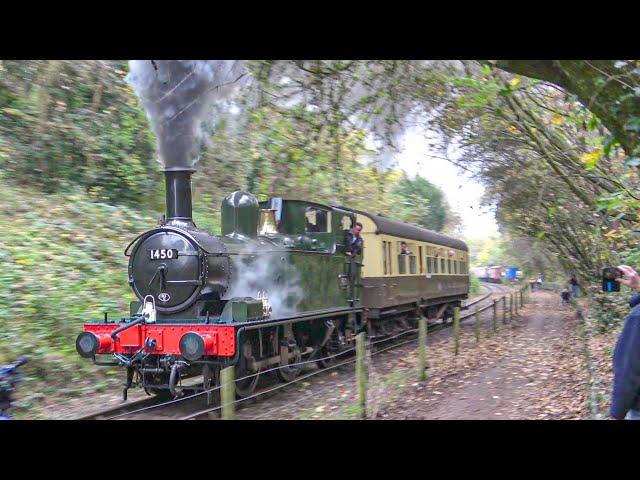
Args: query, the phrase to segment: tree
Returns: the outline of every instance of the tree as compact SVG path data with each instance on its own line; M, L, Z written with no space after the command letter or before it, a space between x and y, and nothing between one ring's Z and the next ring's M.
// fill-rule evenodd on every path
M623 147L628 156L632 157L640 154L640 91L637 86L640 75L640 61L588 60L503 60L490 62L502 69L514 73L542 80L559 86L577 97L585 107L592 111L613 134Z
M83 61L1 61L0 71L0 167L22 182L30 183L50 192L80 185L95 198L112 202L145 203L156 199L150 194L158 183L159 177L155 163L154 143L143 111L137 107L135 95L125 83L126 63L121 61Z
M397 187L393 190L393 194L398 197L397 203L400 208L394 215L405 221L410 222L435 231L442 231L447 221L447 211L448 207L441 191L423 177L417 176L412 180L404 174Z

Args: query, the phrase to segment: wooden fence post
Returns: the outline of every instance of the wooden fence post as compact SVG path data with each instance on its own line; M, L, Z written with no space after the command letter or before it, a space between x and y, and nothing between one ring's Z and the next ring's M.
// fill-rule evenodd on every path
M459 351L460 331L460 308L455 306L454 311L454 355L458 355Z
M506 306L506 295L502 297L503 309L503 314L502 318L503 324L506 324L507 307Z
M480 339L480 323L479 310L477 304L475 307L475 330L476 342L479 343Z
M221 370L221 399L222 419L227 420L233 420L234 418L235 385L235 366L230 366Z
M418 377L420 382L426 380L426 369L428 368L427 361L427 331L426 318L422 315L419 320L419 373Z
M492 329L495 334L497 331L497 306L498 300L494 299L493 304Z
M513 319L513 295L511 292L509 295L509 321L512 321Z
M367 389L366 380L366 336L365 332L361 332L356 337L356 380L358 391L359 418L366 419L366 387Z

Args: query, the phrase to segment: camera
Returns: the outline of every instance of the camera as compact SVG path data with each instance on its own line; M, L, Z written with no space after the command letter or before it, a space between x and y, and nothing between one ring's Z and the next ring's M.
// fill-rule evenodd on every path
M617 278L621 278L623 276L623 272L619 269L615 267L605 267L602 271L602 289L605 293L610 292L620 292L620 283L616 281Z

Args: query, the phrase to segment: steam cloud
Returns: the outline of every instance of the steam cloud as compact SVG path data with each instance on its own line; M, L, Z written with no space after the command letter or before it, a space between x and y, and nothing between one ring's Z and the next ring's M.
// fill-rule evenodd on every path
M252 255L244 254L232 256L233 268L233 282L225 295L226 299L237 297L251 297L256 298L259 292L266 292L268 298L272 308L272 318L278 318L296 313L296 308L304 297L304 291L300 286L301 282L300 275L294 266L280 261L280 255L275 256L264 254L255 255L254 251Z
M224 100L228 98L239 85L238 80L243 76L244 70L243 62L237 61L205 60L177 60L161 61L138 60L130 62L130 72L126 79L138 96L146 112L157 140L160 161L166 169L185 168L192 168L198 160L201 152L218 121L224 108Z

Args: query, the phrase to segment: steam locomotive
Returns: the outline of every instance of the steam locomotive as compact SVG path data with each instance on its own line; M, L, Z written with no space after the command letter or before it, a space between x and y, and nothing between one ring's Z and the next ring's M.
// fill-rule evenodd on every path
M165 169L167 215L158 226L136 237L124 251L129 257L128 280L138 300L131 303L130 316L115 322L106 317L101 322L85 324L75 343L78 354L100 365L118 365L127 369L123 397L132 386L143 387L148 394L179 397L188 390L209 392L219 382L221 368L235 365L236 396L247 397L255 390L261 372L274 369L281 380L292 381L300 372L300 360L316 360L320 367L326 367L338 353L350 347L357 333L366 329L371 337L384 336L414 326L421 314L433 321L447 321L469 292L467 246L461 241L401 222L347 208L274 197L261 203L248 192L233 192L222 201L220 237L198 229L192 218L191 169ZM363 224L364 255L345 256L344 233L358 221Z

